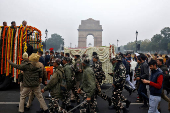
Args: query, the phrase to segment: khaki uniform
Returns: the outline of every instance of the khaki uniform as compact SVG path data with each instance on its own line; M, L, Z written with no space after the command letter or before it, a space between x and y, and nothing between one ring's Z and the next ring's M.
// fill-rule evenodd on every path
M19 108L19 112L24 112L24 103L25 99L29 94L32 90L33 92L37 98L40 104L43 108L44 111L48 109L48 108L43 98L40 87L40 78L42 78L42 69L37 66L39 64L31 62L30 62L19 65L16 64L12 62L9 62L9 64L13 67L23 71L24 72L23 77L23 85L24 87L22 93L21 91L20 99Z

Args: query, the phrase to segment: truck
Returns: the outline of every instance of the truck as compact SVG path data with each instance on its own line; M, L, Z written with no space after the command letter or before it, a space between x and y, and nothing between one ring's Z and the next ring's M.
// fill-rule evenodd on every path
M16 82L16 84L18 80L18 76L21 72L17 69L10 66L7 60L9 60L8 59L17 64L21 64L23 52L27 52L29 56L31 54L34 52L37 52L38 50L42 50L41 37L41 31L38 29L34 27L30 26L25 26L25 27L21 25L22 26L0 26L0 90L4 90L8 88L10 86L11 82Z

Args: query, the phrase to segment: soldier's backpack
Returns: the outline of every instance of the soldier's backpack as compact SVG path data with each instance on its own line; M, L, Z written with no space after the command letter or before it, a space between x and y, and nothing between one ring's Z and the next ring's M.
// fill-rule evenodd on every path
M63 91L67 91L67 88L66 77L64 73L64 71L63 73L60 69L61 74L62 72L62 78L63 76L62 81L60 85L60 89Z

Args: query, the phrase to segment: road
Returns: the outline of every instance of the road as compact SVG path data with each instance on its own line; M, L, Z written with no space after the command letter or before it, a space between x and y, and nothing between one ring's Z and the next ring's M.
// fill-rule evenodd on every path
M20 94L19 93L19 87L12 85L13 86L9 89L5 91L0 91L0 113L18 113L18 108L17 106L19 102L19 98ZM140 103L136 103L135 101L137 96L137 92L134 92L130 97L128 93L126 93L128 92L124 90L123 93L124 96L129 99L132 103L130 106L129 111L129 113L147 113L147 110L143 110L139 108L142 104ZM109 110L108 107L108 103L100 98L99 96L97 99L97 100L99 111L101 113L115 113L115 110ZM35 98L30 109L30 111L26 111L25 113L36 113L37 110L39 110L39 103L37 99ZM169 113L168 110L168 103L163 100L161 102L161 107L162 113ZM111 96L111 89L105 93L109 96ZM106 87L105 87L101 90L104 91L106 90L110 87L108 86ZM46 92L42 95L45 96L49 95L48 94L48 92ZM48 100L45 100L47 104L48 104ZM78 110L75 112L78 113Z

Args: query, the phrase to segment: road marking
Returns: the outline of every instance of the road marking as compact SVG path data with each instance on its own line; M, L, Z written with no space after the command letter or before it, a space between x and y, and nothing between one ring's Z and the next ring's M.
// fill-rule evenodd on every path
M129 105L143 105L143 103L132 103ZM122 103L125 105L127 103Z
M19 102L0 102L0 104L19 104ZM132 103L129 105L142 105L144 103ZM122 103L125 105L127 103Z
M19 104L19 102L0 102L0 104Z

